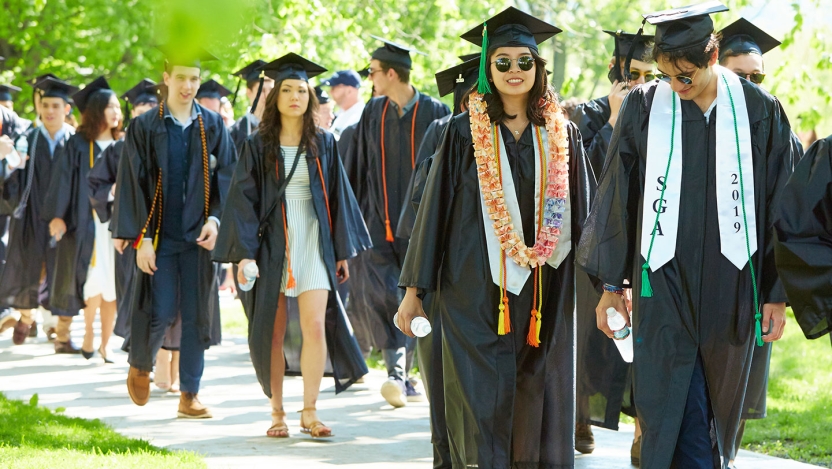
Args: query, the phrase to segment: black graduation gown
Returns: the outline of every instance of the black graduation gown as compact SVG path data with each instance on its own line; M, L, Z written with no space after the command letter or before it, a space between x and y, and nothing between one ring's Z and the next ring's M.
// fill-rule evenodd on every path
M401 287L417 287L421 294L435 292L433 306L441 317L445 412L452 464L455 469L474 464L490 468L550 468L573 467L574 391L573 383L574 361L574 268L572 251L558 268L542 267L543 308L540 348L526 345L534 283L531 276L519 296L509 294L513 333L502 336L497 335L499 288L491 280L481 211L477 168L474 158L469 116L467 112L451 119L433 161L421 201L400 281ZM507 131L503 131L519 201L526 244L534 241L534 153L531 126L516 144ZM592 179L575 125L569 124L569 136L572 249L580 236L583 218L587 212Z
M229 128L229 132L235 147L238 153L242 152L242 147L245 141L258 127L259 123L255 123L255 118L249 111L240 118Z
M41 128L32 128L20 137L28 140L30 157L24 168L12 172L0 183L3 202L14 211L20 206L30 177L32 177L31 188L25 207L17 218L13 215L10 219L8 248L5 267L0 278L0 304L20 309L34 309L40 305L49 309L48 281L41 283L41 275L44 263L54 261L54 252L49 252L50 235L47 221L43 218L43 208L53 169L65 144L75 130L64 123L65 135L55 148L54 154L50 154L47 138L42 134L37 136L37 149L33 145L35 135L42 132Z
M251 291L242 293L241 298L249 323L249 346L253 365L264 393L271 398L270 382L272 339L286 252L281 205L284 197L277 199L277 191L285 179L282 162L274 155L265 153L262 137L256 132L246 140L232 182L217 244L213 254L215 261L237 263L244 259L255 259L261 273ZM321 232L320 245L324 261L328 268L331 288L326 314L326 339L337 393L346 389L368 371L337 292L336 261L350 259L371 246L367 230L345 175L332 133L320 130L318 134L318 156L326 185L324 194L316 159L306 158L306 169L300 162L296 171L308 170L313 201ZM275 173L276 164L280 169L280 181ZM292 343L288 329L285 343Z
M832 331L832 136L814 142L797 165L782 194L778 212L780 217L776 224L777 241L775 245L776 265L796 318L806 338L816 339Z
M754 344L753 292L749 265L740 271L721 254L715 192L715 130L720 121L715 108L708 124L696 103L681 100L683 162L676 256L660 269L649 274L654 294L652 298L641 298L641 217L649 115L656 83L636 87L625 99L610 145L609 156L578 251L577 262L591 275L604 282L621 286L626 278L633 286L634 377L635 401L643 432L641 455L642 468L669 467L673 456L697 353L702 357L714 417L717 446L726 463L730 458L741 414ZM744 79L742 83L747 104L754 166L757 250L753 257L761 304L786 302L785 293L774 266L773 223L776 218L776 201L789 176L795 155L788 121L777 99Z
M371 236L373 248L359 255L360 271L351 276L351 297L360 296L367 312L373 333L373 344L376 349L396 349L406 346L406 337L391 322L398 307L400 298L397 285L408 244L406 239L396 238L391 242L386 241L385 214L385 198L382 171L381 140L382 115L389 98L379 97L368 101L356 130L357 140L344 160L346 172L354 191ZM414 167L415 151L419 149L427 128L434 120L451 113L447 106L426 94L419 94L418 109L413 108L399 117L394 105L388 107L384 124L386 192L386 203L392 233L396 234L398 219L408 197L406 189Z
M618 431L619 416L622 411L635 418L635 410L632 405L630 367L622 358L615 345L597 327L595 309L601 297L586 274L580 270L577 275L577 320L576 419L579 423L590 424ZM601 176L613 130L609 122L611 112L608 96L603 96L578 106L571 118L579 127L584 149L591 164L596 179Z
M1 106L0 107L0 135L8 136L12 141L16 141L18 137L24 133L31 123L30 121L20 118L16 113ZM6 244L3 240L9 223L9 216L15 208L4 202L4 198L0 197L0 278L5 264ZM5 180L6 164L0 164L0 181ZM0 187L2 187L2 182L0 182Z
M54 306L67 311L77 311L85 307L84 296L84 288L93 252L95 240L95 226L88 185L85 180L91 170L90 149L92 149L93 166L102 151L95 142L91 143L79 134L74 134L68 141L64 150L56 159L46 197L42 216L47 222L60 217L65 223L68 229L56 247L56 270L54 281L50 286L50 294L51 302Z
M168 147L166 126L157 109L139 116L130 123L118 163L116 193L110 228L114 238L133 241L141 234L151 206L156 187L158 170L162 169L162 187L167 187ZM219 115L194 103L203 116L207 148L213 166L210 170L209 216L220 218L236 160L237 154L224 123ZM193 287L198 290L199 305L196 325L201 343L207 348L218 340L219 332L219 308L217 274L209 250L199 249L198 271L199 283ZM197 183L188 184L183 213L184 240L194 244L205 222L204 209L202 146L198 122L195 118L190 134L189 148L191 152L188 179ZM130 339L122 346L125 351L135 347L133 353L142 356L151 356L149 340L153 296L151 277L136 268L132 271L134 275L129 307L122 312L131 316ZM161 220L158 209L147 229L146 237L151 237Z

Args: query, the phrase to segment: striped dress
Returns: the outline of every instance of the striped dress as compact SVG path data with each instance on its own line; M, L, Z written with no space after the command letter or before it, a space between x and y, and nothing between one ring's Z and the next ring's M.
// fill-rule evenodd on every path
M310 177L304 163L305 153L298 155L298 146L281 146L284 157L284 174L288 174L296 158L302 158L285 191L285 201L289 248L293 273L296 283L295 287L291 289L286 288L288 276L288 263L284 262L281 290L287 297L296 297L309 290L331 290L328 273L321 251L321 243L319 222L314 207L310 186Z

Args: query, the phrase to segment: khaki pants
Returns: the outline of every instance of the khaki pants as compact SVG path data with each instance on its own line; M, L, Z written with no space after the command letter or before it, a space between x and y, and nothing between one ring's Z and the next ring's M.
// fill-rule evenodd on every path
M58 321L56 329L56 342L68 342L70 339L70 327L74 318L72 317L57 316Z

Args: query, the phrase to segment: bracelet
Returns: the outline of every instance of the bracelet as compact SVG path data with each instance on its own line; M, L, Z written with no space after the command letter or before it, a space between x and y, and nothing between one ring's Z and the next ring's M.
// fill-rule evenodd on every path
M608 284L604 284L603 288L605 292L613 293L621 295L625 294L624 293L624 289L613 285Z

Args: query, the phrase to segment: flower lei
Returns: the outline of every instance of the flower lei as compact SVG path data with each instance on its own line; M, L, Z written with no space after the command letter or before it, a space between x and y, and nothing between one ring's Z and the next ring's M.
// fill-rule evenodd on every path
M494 146L495 138L492 137L492 127L483 95L475 92L471 94L469 101L469 110L475 158L477 164L480 189L492 220L495 233L501 244L501 249L520 266L534 268L543 265L553 253L558 243L569 188L568 145L567 123L556 102L551 98L544 101L545 127L548 139L548 154L546 158L545 193L542 210L542 220L538 220L538 231L534 247L528 247L516 232L504 198L500 165Z

